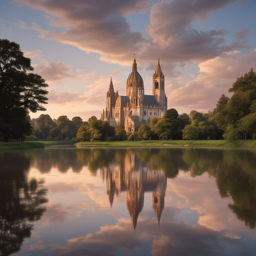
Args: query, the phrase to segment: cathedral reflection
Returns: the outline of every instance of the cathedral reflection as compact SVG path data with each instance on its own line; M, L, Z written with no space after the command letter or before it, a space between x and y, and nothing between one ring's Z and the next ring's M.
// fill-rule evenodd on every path
M152 205L159 224L164 205L164 201L167 182L166 176L164 172L159 170L150 170L149 163L143 164L137 159L135 153L126 154L123 163L113 163L108 166L101 169L101 177L106 183L107 192L109 199L110 204L112 208L114 200L115 195L118 196L123 192L126 191L126 200L127 208L131 217L133 225L134 231L137 224L137 220L139 215L143 208L144 202L144 192L152 192Z

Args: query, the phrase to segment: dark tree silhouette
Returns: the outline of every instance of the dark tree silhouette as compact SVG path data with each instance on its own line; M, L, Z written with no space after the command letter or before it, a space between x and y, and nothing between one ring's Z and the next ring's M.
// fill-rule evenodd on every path
M26 117L29 111L36 112L39 110L45 110L42 104L46 104L47 98L45 95L49 92L44 89L48 86L43 78L36 74L30 72L34 70L31 64L31 59L24 57L19 45L14 42L11 42L5 39L6 40L0 40L0 135L2 134L5 141L9 141L11 135L18 139L30 134L32 129L28 119Z
M41 205L47 202L46 195L47 191L43 186L44 181L38 181L35 179L28 180L27 174L30 167L30 159L25 156L23 152L19 152L15 153L4 153L0 154L0 164L1 168L0 173L0 253L3 255L9 255L19 251L24 239L30 237L33 226L32 222L40 219L46 209Z

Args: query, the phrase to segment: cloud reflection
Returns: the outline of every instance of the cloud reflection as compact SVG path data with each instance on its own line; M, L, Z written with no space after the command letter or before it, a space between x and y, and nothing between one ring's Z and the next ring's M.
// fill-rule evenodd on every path
M189 225L182 222L163 222L160 229L156 229L156 223L150 219L139 219L139 226L134 235L128 219L120 219L116 225L112 226L107 226L101 227L100 231L88 235L84 237L80 237L68 240L68 245L61 248L52 247L52 250L58 255L81 255L86 255L85 252L95 252L90 255L115 255L116 251L119 250L126 252L137 249L141 249L144 244L142 241L148 241L153 256L164 255L193 255L225 255L225 248L224 244L228 243L241 253L246 253L246 249L244 248L243 244L236 240L225 236L225 232L216 232L199 225Z

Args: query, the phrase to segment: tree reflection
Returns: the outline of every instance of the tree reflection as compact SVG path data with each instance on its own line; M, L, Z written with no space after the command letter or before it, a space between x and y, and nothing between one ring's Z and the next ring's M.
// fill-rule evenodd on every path
M44 181L38 181L35 179L28 180L28 173L30 166L30 159L24 156L24 153L2 153L0 156L0 164L1 168L0 173L0 252L3 255L9 255L19 251L21 245L25 238L31 237L31 231L33 227L32 222L40 219L45 210L42 204L48 202L45 196L47 191L43 186Z
M196 177L206 173L215 178L221 197L225 197L230 196L234 203L228 206L239 219L245 222L245 224L251 228L255 228L256 224L256 174L255 170L256 162L256 153L248 151L225 150L207 149L172 149L164 148L160 149L156 148L124 149L99 149L64 149L40 151L29 156L33 157L33 165L39 169L41 173L48 172L53 168L57 168L61 172L67 172L70 168L75 172L80 172L85 165L94 176L101 168L113 168L116 164L123 164L127 155L132 155L137 159L133 168L146 167L150 170L159 170L164 171L165 175L170 178L176 178L180 171L189 172L192 177Z
M256 225L256 174L255 170L256 162L256 153L251 151L219 150L203 150L198 149L196 150L184 150L183 154L183 158L190 166L190 172L192 177L198 176L206 172L211 176L215 177L220 194L223 198L231 196L234 203L227 206L236 214L237 218L245 222L246 226L254 229Z

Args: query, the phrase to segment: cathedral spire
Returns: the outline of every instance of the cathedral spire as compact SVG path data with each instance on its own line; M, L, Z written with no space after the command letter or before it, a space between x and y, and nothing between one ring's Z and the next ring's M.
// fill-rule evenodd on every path
M161 68L160 61L158 57L158 62L157 67L155 73L156 76L162 76L163 74Z
M109 88L109 92L110 94L114 94L114 88L113 84L112 77L111 78Z
M133 73L135 71L137 71L137 65L135 55L134 53L134 61L132 69Z

